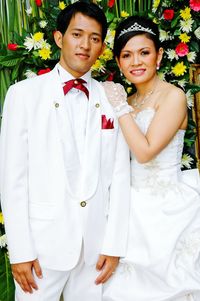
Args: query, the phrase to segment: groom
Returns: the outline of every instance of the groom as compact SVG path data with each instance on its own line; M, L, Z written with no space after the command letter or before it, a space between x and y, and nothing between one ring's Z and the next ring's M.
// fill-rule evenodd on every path
M50 73L19 82L9 88L4 105L1 136L0 179L2 204L11 265L16 287L16 301L57 301L62 293L65 301L101 301L102 286L112 274L117 266L119 257L125 255L127 237L129 201L129 152L118 126L118 122L107 99L102 85L92 78L90 69L103 50L107 27L105 15L96 4L78 1L68 6L58 15L55 41L61 51L60 61Z

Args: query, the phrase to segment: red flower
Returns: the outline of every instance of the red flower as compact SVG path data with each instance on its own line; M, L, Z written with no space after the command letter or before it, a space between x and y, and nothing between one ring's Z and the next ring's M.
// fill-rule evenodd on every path
M188 45L182 42L181 42L176 46L175 50L176 54L180 57L182 57L188 54L189 50L189 49Z
M35 0L35 2L38 7L42 5L42 0Z
M198 12L199 10L200 12L200 0L190 0L190 8L193 10Z
M111 72L108 76L106 80L109 81L113 81L113 80L115 73L116 72Z
M9 43L7 46L8 49L12 51L16 51L18 48L18 44L14 43Z
M115 0L109 0L108 3L108 7L112 8L114 6L115 2Z
M52 70L49 68L45 68L47 69L42 69L37 72L38 75L41 75L49 72Z
M165 11L164 9L163 16L164 14L164 19L167 20L172 20L174 17L174 10L172 9L166 9Z

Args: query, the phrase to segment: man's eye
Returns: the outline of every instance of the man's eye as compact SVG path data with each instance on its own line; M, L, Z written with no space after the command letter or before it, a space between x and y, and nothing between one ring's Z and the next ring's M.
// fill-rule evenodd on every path
M93 42L98 43L100 40L98 37L92 37Z
M73 33L71 34L75 37L80 37L80 33Z

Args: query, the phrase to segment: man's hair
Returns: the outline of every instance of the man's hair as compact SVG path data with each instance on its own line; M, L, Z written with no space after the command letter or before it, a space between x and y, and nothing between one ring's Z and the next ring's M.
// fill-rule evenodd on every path
M72 18L78 13L80 13L91 18L95 20L101 25L102 29L102 40L103 42L105 38L107 33L107 26L108 28L106 17L103 11L97 4L93 3L89 3L82 0L81 2L81 0L69 5L66 8L60 12L57 18L57 30L61 32L64 35L69 25Z

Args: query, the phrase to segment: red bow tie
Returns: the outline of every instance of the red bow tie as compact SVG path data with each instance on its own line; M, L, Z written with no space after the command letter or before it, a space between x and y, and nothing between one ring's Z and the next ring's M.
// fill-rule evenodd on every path
M89 92L87 88L82 84L87 82L80 78L77 79L73 79L66 82L65 81L65 86L63 86L64 94L65 96L68 92L68 91L72 89L73 88L75 88L82 91L86 94L86 95L89 100Z

